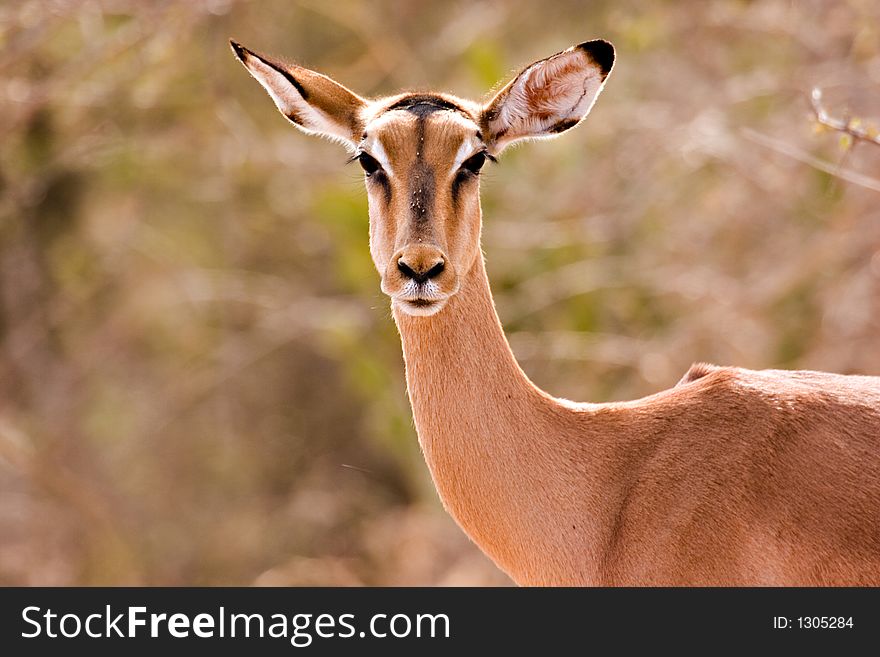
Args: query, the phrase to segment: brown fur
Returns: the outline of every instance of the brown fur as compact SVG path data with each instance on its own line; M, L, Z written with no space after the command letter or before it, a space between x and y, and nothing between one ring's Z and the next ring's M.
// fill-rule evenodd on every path
M634 402L597 405L573 405L558 402L533 386L514 361L494 311L481 259L477 261L460 293L436 317L422 318L394 312L403 340L408 386L420 439L437 488L452 515L497 564L521 584L664 585L809 585L880 584L880 379L799 372L756 371L714 367L692 382Z
M699 379L717 370L719 367L706 363L694 363L689 369L678 383L677 385L683 385Z
M694 365L676 387L636 401L602 404L576 404L551 397L529 381L512 354L495 311L480 249L481 214L477 178L461 177L451 164L462 144L497 144L499 134L482 134L502 116L503 92L486 107L440 95L462 109L407 110L407 95L371 102L327 88L322 107L337 137L355 114L366 129L359 147L384 152L389 170L368 176L371 251L401 335L408 389L421 447L442 502L468 535L518 584L539 585L880 585L880 378ZM404 296L412 280L398 269L402 258L413 271L424 272L441 260L447 266L435 277L438 299L418 298L418 307L408 306ZM603 41L580 45L589 55L584 66L601 66L602 81L613 63L613 48ZM537 107L517 107L520 116L534 109L542 118L550 99L542 95ZM548 125L584 118L560 113ZM564 66L563 75L579 74L576 67ZM326 104L332 95L341 105L334 109ZM457 195L452 192L457 180L465 180ZM433 315L417 315L427 304ZM300 74L307 86L316 80Z

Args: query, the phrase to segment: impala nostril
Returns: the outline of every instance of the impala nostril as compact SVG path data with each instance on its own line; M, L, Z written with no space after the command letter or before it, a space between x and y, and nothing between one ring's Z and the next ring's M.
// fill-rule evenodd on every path
M445 262L442 260L440 260L424 274L425 278L430 279L435 277L442 273L445 267Z
M410 266L402 257L397 260L397 267L401 274L420 284L424 283L430 279L439 275L445 269L445 261L441 259L426 270L420 270L421 268Z
M406 264L402 258L397 261L397 267L400 272L405 276L416 280L419 276L410 266Z

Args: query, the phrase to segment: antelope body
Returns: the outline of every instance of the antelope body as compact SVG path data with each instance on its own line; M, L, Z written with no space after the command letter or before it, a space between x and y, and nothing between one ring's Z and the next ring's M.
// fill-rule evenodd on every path
M423 453L445 507L478 546L520 585L880 585L880 378L797 371L757 371L698 364L673 388L633 402L582 404L554 398L536 387L516 364L495 310L480 248L479 170L516 140L554 136L573 127L587 115L612 68L615 49L605 41L590 41L528 66L484 105L443 94L407 94L367 101L323 75L256 54L232 42L237 57L268 92L281 112L300 129L337 139L352 149L366 172L370 220L370 249L401 336L409 395Z

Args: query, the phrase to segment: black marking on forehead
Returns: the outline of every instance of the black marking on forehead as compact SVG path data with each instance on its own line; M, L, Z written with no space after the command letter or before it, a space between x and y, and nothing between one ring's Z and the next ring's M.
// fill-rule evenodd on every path
M416 225L422 224L428 220L433 206L435 193L435 182L433 171L423 161L418 160L411 170L410 185L410 208L411 216Z
M421 118L438 111L456 111L469 118L472 118L465 109L453 102L436 95L430 94L414 94L405 97L397 101L384 110L386 111L399 110L406 110Z
M424 144L425 140L425 127L427 114L417 114L417 129L418 145L416 154L416 158L420 161L424 159L424 154L425 148Z

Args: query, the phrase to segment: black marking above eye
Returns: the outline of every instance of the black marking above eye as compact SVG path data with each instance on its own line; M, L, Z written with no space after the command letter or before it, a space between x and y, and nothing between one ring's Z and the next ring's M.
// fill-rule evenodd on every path
M485 163L486 159L486 154L484 151L480 151L463 162L461 169L477 175Z
M356 158L367 175L371 175L377 171L381 170L381 165L377 160L365 152L361 151Z

